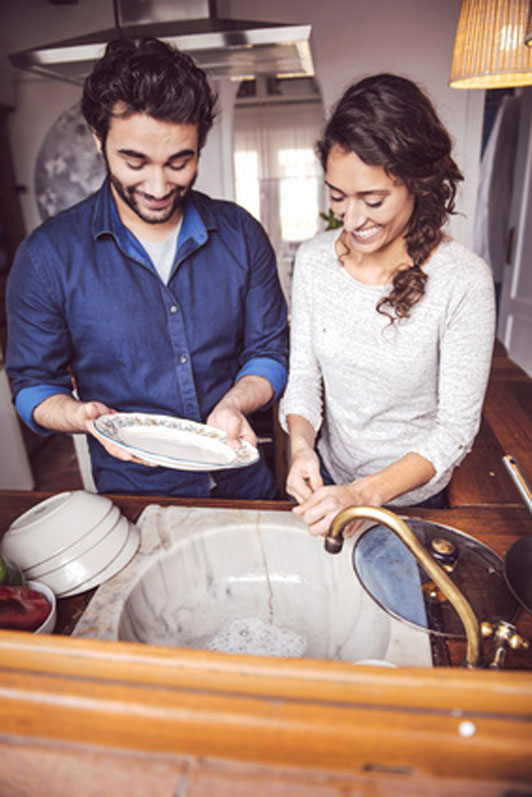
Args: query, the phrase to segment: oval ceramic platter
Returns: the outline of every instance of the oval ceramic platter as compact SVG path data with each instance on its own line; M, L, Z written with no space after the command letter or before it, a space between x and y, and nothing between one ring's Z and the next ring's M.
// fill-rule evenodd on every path
M235 450L227 444L226 435L221 431L205 424L164 415L140 413L113 413L100 416L94 422L94 429L100 436L123 450L148 462L164 467L181 470L213 470L244 467L252 464L259 459L258 450L247 441L242 440L239 448Z

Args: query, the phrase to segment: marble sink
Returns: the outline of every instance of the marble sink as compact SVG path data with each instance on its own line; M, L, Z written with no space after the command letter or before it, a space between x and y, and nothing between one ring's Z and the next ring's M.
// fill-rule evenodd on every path
M142 540L138 552L126 568L99 587L73 632L73 636L141 642L149 644L200 649L215 652L347 661L355 663L376 660L399 666L431 667L432 662L428 635L388 615L367 594L358 581L351 564L353 540L347 540L341 554L334 556L324 551L323 539L310 536L304 523L290 512L150 506L145 509L138 522Z

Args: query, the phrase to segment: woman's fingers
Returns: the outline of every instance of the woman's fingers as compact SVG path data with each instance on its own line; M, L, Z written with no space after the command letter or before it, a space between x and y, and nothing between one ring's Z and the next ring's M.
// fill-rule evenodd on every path
M311 497L314 490L322 484L317 457L314 452L310 452L310 455L300 456L296 456L293 461L286 480L286 490L289 495L295 498L298 503L302 504Z
M334 503L331 504L331 499L327 492L323 492L328 488L320 488L311 494L300 506L295 508L293 511L300 516L309 527L311 534L325 534L329 526L329 517L333 518L336 513Z
M295 498L298 503L300 504L307 500L312 494L315 488L312 484L316 484L316 478L309 466L309 462L299 462L296 460L290 469L286 481L286 492Z
M286 489L287 493L293 497L300 504L304 503L313 493L308 480L304 476L296 475L287 480Z
M311 534L326 534L335 516L346 507L353 505L353 499L349 489L341 485L319 487L300 506L293 510L308 524ZM361 521L354 521L346 527L345 536L350 536L355 533Z

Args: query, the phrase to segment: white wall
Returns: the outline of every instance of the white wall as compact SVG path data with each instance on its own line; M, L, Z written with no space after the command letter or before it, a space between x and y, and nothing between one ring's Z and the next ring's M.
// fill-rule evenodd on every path
M15 108L9 118L11 145L17 183L27 187L27 192L19 195L27 231L31 231L41 221L35 201L33 184L35 163L41 142L49 128L61 113L75 103L81 96L80 88L68 83L40 78L14 69L6 56L10 53L80 35L96 30L113 26L112 0L79 0L75 5L56 5L43 0L0 0L0 102Z
M0 103L13 104L17 102L16 90L13 79L14 73L6 56L10 53L80 35L99 29L113 27L113 13L112 0L80 0L74 5L56 5L44 0L0 0Z
M471 245L482 121L483 91L450 90L447 85L460 0L291 0L269 0L268 5L251 0L221 0L218 5L220 15L279 22L309 23L313 25L312 45L317 76L326 109L330 107L349 83L364 75L379 71L393 71L411 78L422 84L432 97L456 144L456 158L466 177L458 207L464 215L453 218L450 232L467 245ZM29 192L21 197L27 228L32 229L39 221L33 194L33 172L39 144L48 128L61 112L72 105L80 95L79 89L69 84L32 77L9 69L5 53L112 26L112 0L81 0L75 5L54 5L42 0L0 0L0 100L15 105L10 126L17 181L28 186ZM215 130L204 153L198 188L231 198L230 159L230 120L224 119Z

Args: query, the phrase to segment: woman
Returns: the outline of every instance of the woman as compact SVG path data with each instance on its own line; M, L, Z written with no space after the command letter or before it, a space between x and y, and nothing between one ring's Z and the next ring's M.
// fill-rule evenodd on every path
M299 503L295 510L316 534L325 534L334 516L348 505L443 506L445 488L456 465L467 455L477 431L490 367L494 333L493 277L484 261L442 231L453 209L458 182L463 178L451 155L451 140L429 100L413 82L395 75L381 74L364 79L347 90L332 113L318 147L332 208L343 223L342 229L328 231L303 244L298 251L293 286L290 373L280 417L290 433L291 463L285 489Z

